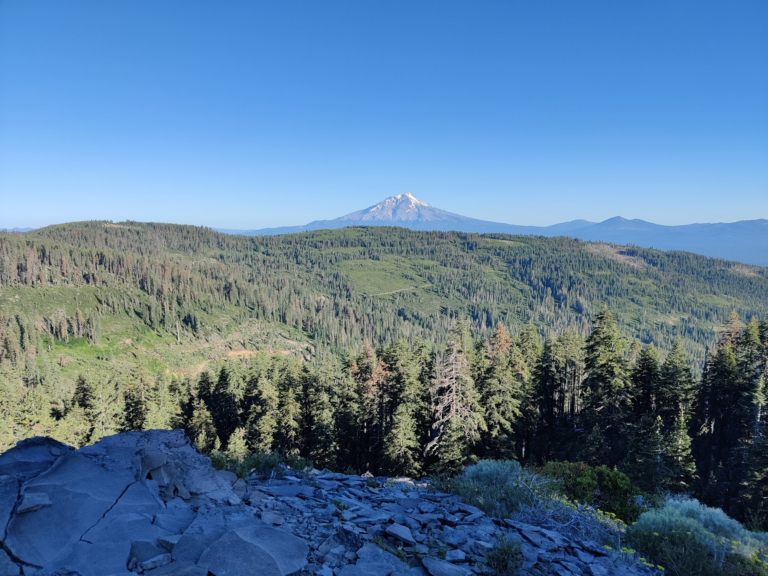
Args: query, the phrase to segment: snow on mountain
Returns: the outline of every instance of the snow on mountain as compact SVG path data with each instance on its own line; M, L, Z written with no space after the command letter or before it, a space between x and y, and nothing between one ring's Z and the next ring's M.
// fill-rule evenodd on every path
M450 221L458 221L464 219L464 217L434 207L418 199L410 193L403 193L388 198L371 207L351 213L331 221L332 222L367 222L371 221L400 223L405 222Z

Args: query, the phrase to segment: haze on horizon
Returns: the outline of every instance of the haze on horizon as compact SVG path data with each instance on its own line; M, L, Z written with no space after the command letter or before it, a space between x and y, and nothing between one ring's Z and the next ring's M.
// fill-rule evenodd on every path
M473 218L522 225L546 225L581 218L597 222L618 215L664 224L735 221L768 217L768 4L760 0L731 3L695 2L619 4L607 1L535 3L491 1L480 5L451 1L377 5L351 2L267 4L239 0L220 5L171 1L116 4L82 0L73 2L0 2L0 228L29 227L86 219L161 221L240 229L266 228L330 219L373 205L391 195L408 192L432 205Z

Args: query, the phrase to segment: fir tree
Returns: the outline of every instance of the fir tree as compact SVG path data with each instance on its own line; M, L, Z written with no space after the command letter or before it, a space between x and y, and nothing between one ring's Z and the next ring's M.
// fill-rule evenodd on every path
M632 382L635 397L634 404L635 415L639 418L648 415L656 415L658 408L657 402L660 385L660 376L659 357L655 346L651 343L640 351L635 367L632 373Z
M384 442L383 468L386 473L392 475L400 474L415 477L421 472L422 447L419 438L420 427L417 419L426 417L426 405L421 383L419 379L422 370L420 349L416 349L412 354L404 341L399 341L384 351L383 357L390 370L389 378L392 395L391 405L395 407L389 423Z
M666 486L674 492L685 493L690 491L696 476L696 469L692 454L691 441L688 431L688 418L685 412L681 412L677 417L673 426L666 434L664 440L664 463L667 470Z
M286 454L299 454L303 446L301 431L303 422L302 411L298 398L301 392L300 383L288 376L282 384L279 390L278 421L278 427L276 437L278 444Z
M247 415L246 436L250 445L256 450L262 452L270 452L273 448L278 427L279 394L278 389L270 375L266 374L253 375L249 383L250 395L249 401L250 407Z
M504 459L514 457L514 425L521 415L520 406L523 390L522 375L512 370L510 352L512 343L506 328L499 323L488 345L488 360L478 382L478 387L485 416L486 429L483 433L483 454L485 458Z
M605 307L596 319L595 328L587 340L586 345L585 366L588 374L584 384L586 394L583 417L587 430L597 426L607 445L607 460L603 464L614 465L624 457L626 450L627 424L628 416L631 412L632 390L630 381L629 366L625 355L627 347L626 340L620 335L613 314Z
M306 377L305 394L308 399L309 443L309 457L317 466L335 469L338 454L338 442L336 433L334 400L336 384L339 380L336 369L330 358L326 356L318 363L313 372L307 372Z
M217 445L221 444L216 434L216 430L210 412L202 399L197 399L194 404L193 413L186 430L187 434L193 441L196 447L202 452L208 452L213 449Z
M244 428L237 428L230 437L227 444L226 457L235 462L242 463L249 454L246 444L246 432Z
M672 350L668 355L663 364L660 373L658 397L658 412L662 417L665 431L669 432L682 421L682 425L687 429L688 425L687 414L689 414L694 390L694 381L685 351L680 340L675 340Z
M437 373L431 391L433 415L432 436L425 449L426 456L436 456L436 467L442 470L453 469L457 464L458 454L462 462L468 461L471 456L470 448L479 441L481 433L487 430L479 395L472 380L470 366L460 346L463 326L459 325L452 333L452 337L446 349L444 358L437 363Z

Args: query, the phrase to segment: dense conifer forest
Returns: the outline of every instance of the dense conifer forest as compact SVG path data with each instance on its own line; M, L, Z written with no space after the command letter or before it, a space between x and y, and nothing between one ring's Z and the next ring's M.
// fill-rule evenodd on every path
M765 526L768 471L763 389L768 367L768 270L689 254L587 243L569 239L419 232L390 228L332 230L277 237L231 237L202 228L154 224L92 222L51 227L28 234L0 233L0 449L30 435L49 435L78 446L121 430L182 427L202 450L241 454L247 450L300 455L331 469L415 476L455 471L479 459L515 459L535 467L570 460L621 472L648 495L663 490L692 494L755 526Z

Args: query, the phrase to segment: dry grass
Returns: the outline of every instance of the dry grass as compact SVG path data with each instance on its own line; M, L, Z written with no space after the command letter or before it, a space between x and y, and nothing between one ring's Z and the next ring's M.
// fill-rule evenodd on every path
M584 248L591 253L618 261L638 269L647 269L649 266L643 259L627 255L624 248L619 246L603 243L587 243Z

